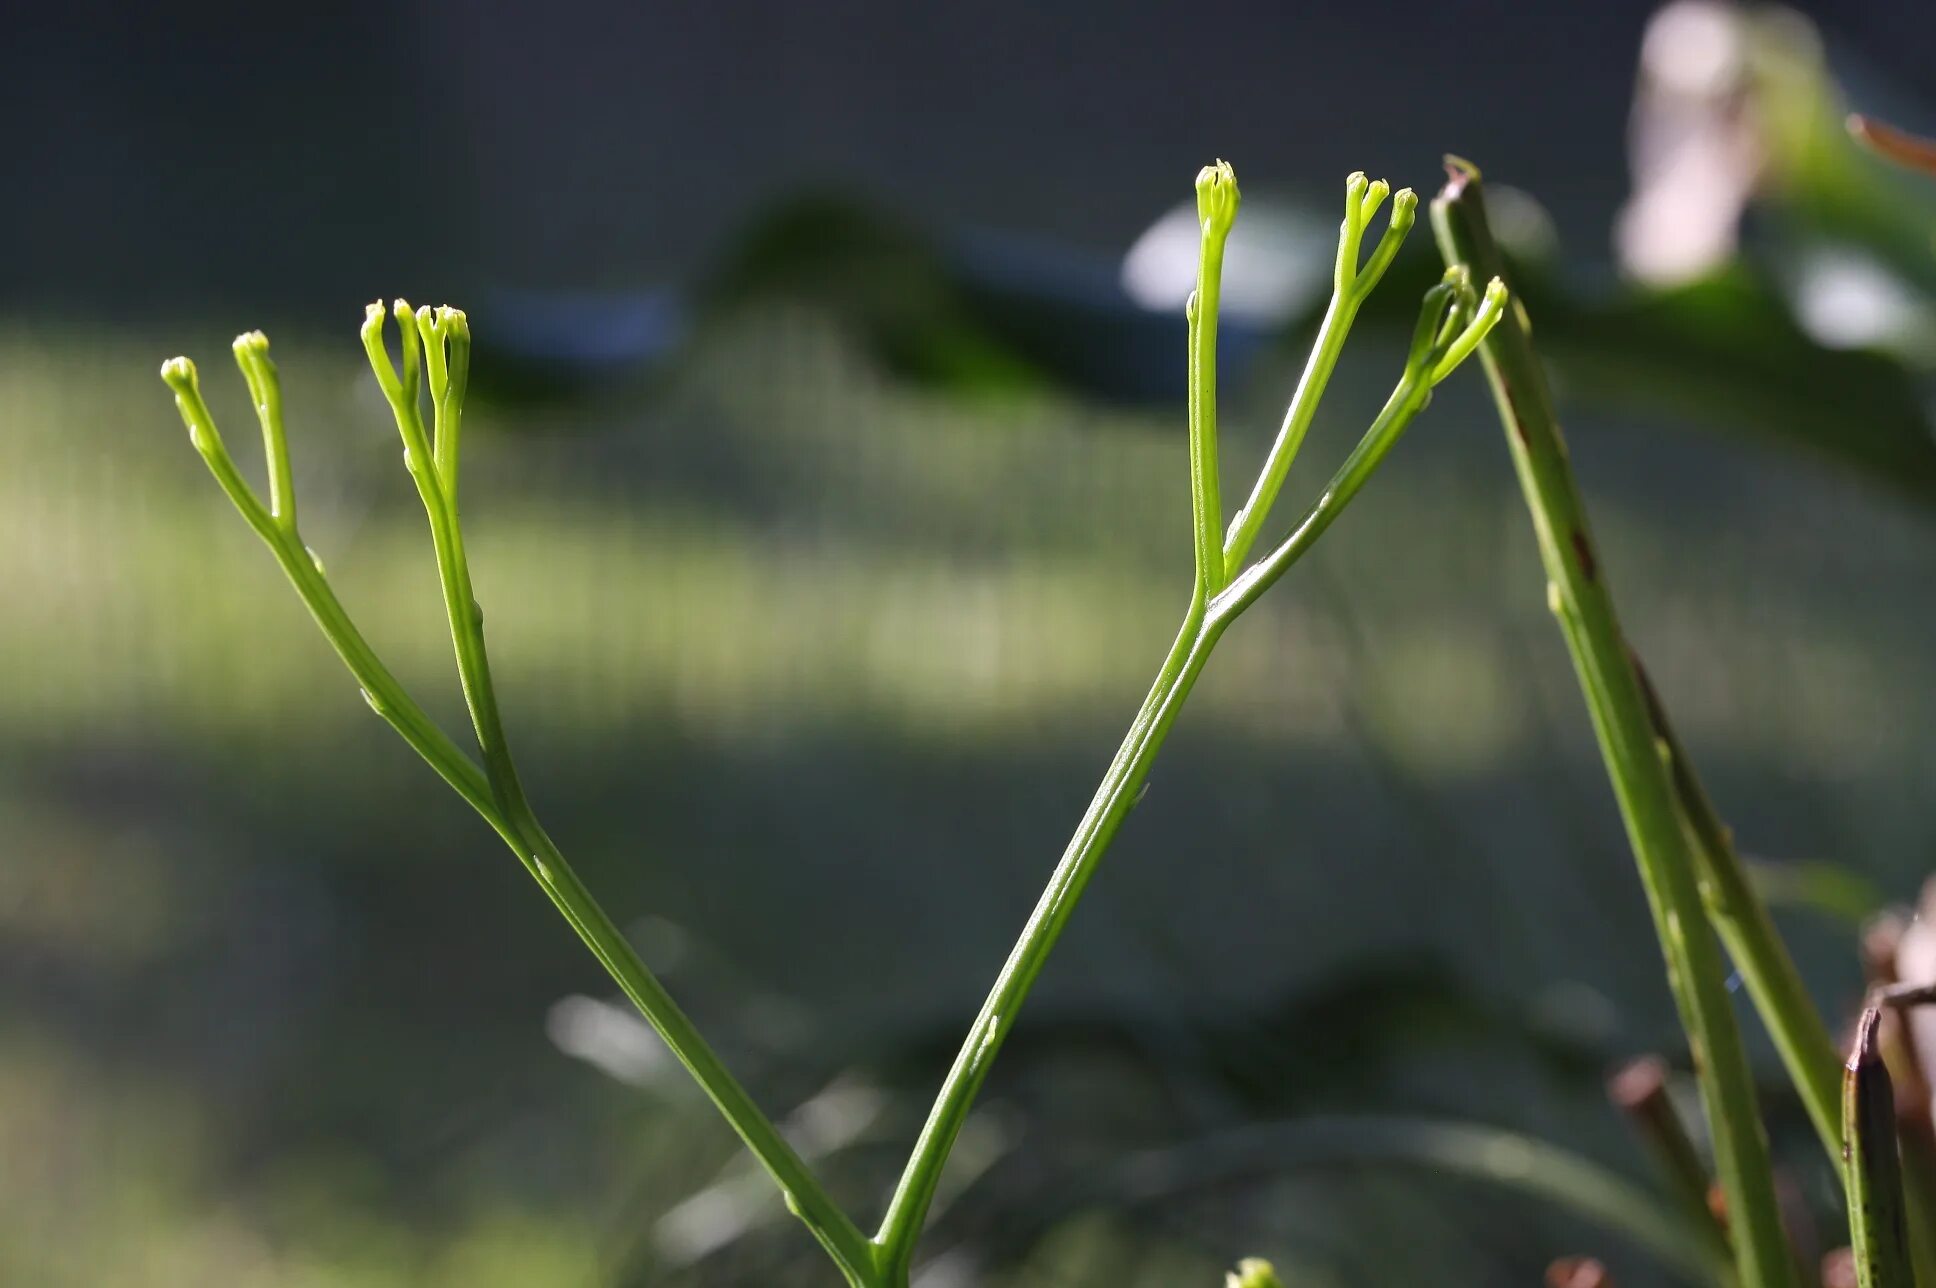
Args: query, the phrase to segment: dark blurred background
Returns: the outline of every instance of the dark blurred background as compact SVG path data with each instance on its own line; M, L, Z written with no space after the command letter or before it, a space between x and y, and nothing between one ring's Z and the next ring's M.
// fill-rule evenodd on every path
M1180 306L1192 252L1172 219L1199 164L1228 157L1246 191L1225 342L1226 496L1249 478L1294 382L1326 286L1341 178L1356 168L1431 193L1444 150L1473 157L1494 183L1628 625L1746 849L1790 864L1783 923L1822 1002L1837 1014L1859 991L1853 920L1918 891L1936 836L1925 788L1936 768L1936 456L1927 425L1936 352L1936 190L1871 167L1838 132L1846 103L1936 126L1936 7L1862 0L1814 14L1713 4L1078 5L79 5L0 18L0 953L0 1283L48 1285L824 1285L833 1272L493 836L370 713L186 443L155 366L189 352L237 453L251 462L246 401L223 353L235 331L269 328L284 376L307 536L371 639L422 702L463 727L426 538L353 330L379 294L465 305L479 340L465 511L511 734L547 826L772 1113L789 1118L850 1209L876 1214L943 1069L1160 660L1188 591ZM1645 911L1481 382L1462 374L1337 529L1223 644L984 1094L925 1248L922 1285L1209 1285L1238 1254L1269 1254L1290 1284L1533 1283L1556 1254L1597 1251L1631 1284L1679 1282L1659 1248L1557 1201L1524 1140L1538 1137L1638 1187L1654 1183L1600 1085L1622 1059L1680 1047ZM1389 388L1433 255L1422 229L1361 325L1282 504L1310 497ZM1757 1047L1774 1138L1800 1193L1828 1214L1835 1186L1765 1044ZM1420 1167L1447 1121L1522 1134L1458 1140Z

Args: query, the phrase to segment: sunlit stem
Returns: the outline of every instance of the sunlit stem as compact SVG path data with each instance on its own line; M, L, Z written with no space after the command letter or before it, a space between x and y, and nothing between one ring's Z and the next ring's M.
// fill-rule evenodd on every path
M1341 224L1333 292L1312 348L1282 422L1250 494L1232 520L1222 544L1226 578L1234 578L1255 545L1313 421L1357 313L1385 273L1415 221L1416 197L1409 187L1396 192L1388 225L1368 261L1360 268L1359 255L1364 228L1382 200L1387 186L1383 180L1368 185L1362 172L1347 179L1345 220Z
M269 352L268 338L259 330L237 337L232 347L236 362L244 377L261 427L270 493L269 510L280 526L293 533L297 522L292 466L286 440L279 378Z
M1232 168L1222 161L1201 170L1196 183L1200 238L1197 286L1186 307L1189 346L1188 405L1190 480L1196 594L1201 600L1217 593L1226 580L1222 546L1222 516L1217 437L1217 340L1221 277L1226 243L1241 199Z
M420 333L406 305L398 304L399 321L405 320L401 371L391 363L383 345L383 309L373 305L362 335L374 372L392 407L432 528L467 694L488 764L483 772L425 714L377 658L328 585L319 563L296 536L292 493L284 476L287 523L262 504L237 471L202 397L193 364L179 357L161 368L192 440L224 492L273 553L321 629L363 689L367 701L501 836L571 926L714 1103L853 1286L878 1288L878 1252L833 1200L777 1129L736 1081L537 824L521 794L502 736L482 645L481 620L471 595L454 513L433 460L417 406L421 384ZM281 407L274 368L262 357L267 345L246 336L237 342L237 354L258 406ZM432 362L433 396L462 399L456 374ZM270 449L272 482L281 452L278 413L276 446ZM445 413L461 411L453 401Z
M1424 344L1415 346L1391 399L1304 521L1276 551L1206 602L1200 579L1168 657L947 1073L876 1236L892 1286L905 1285L918 1238L950 1152L1001 1047L1108 846L1134 806L1156 756L1191 689L1226 628L1296 561L1342 512L1430 398L1432 384L1451 368L1442 361L1451 352L1469 353L1499 317L1506 295L1495 281L1483 305L1473 309L1465 275L1449 272L1445 282L1429 291L1419 321ZM1439 337L1463 303L1468 309L1457 330Z

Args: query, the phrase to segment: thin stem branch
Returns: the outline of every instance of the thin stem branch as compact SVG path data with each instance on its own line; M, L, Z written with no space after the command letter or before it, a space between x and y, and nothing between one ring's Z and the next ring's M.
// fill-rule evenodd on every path
M1745 1288L1787 1288L1795 1274L1780 1221L1769 1154L1746 1054L1731 1010L1720 949L1704 918L1694 857L1592 541L1522 306L1479 347L1531 516L1549 586L1549 597L1574 661L1656 924L1669 980L1691 1048L1728 1212L1735 1254ZM1477 171L1464 163L1448 161L1449 181L1432 207L1440 249L1449 265L1468 264L1477 273L1497 275L1504 269L1489 229Z
M1441 362L1450 351L1469 352L1500 317L1506 301L1503 287L1494 282L1475 313L1467 275L1454 273L1427 294L1406 369L1384 409L1301 524L1283 544L1206 603L1200 575L1187 615L1156 681L957 1054L908 1161L876 1238L895 1285L903 1283L946 1159L994 1059L1101 858L1129 812L1177 713L1223 631L1307 550L1353 498L1429 399L1433 380L1450 369Z
M1753 889L1746 867L1671 723L1644 667L1636 657L1632 663L1681 809L1693 838L1701 891L1708 916L1738 969L1826 1151L1839 1164L1843 1147L1841 1062L1835 1043L1767 909Z
M992 987L945 1079L898 1184L876 1238L895 1284L905 1283L913 1251L949 1153L993 1061L1102 856L1129 813L1161 745L1223 627L1209 623L1201 602L1193 603L1146 700Z
M1842 1061L1832 1034L1810 994L1722 818L1693 765L1643 664L1636 655L1631 659L1663 757L1669 769L1678 804L1690 832L1706 914L1726 948L1806 1110L1832 1165L1841 1173L1847 1156ZM1936 1194L1926 1169L1910 1166L1903 1174L1910 1210L1925 1217L1910 1226L1910 1253L1919 1277L1936 1285Z
M234 355L247 383L262 432L270 489L270 512L281 526L293 532L297 522L292 466L286 440L280 385L268 349L267 339L260 330L237 337L233 347Z
M394 410L428 514L466 694L488 763L482 772L404 691L357 630L290 521L284 523L263 506L235 468L201 397L192 365L178 358L163 367L190 435L223 490L266 544L376 710L497 831L560 912L777 1183L789 1203L853 1285L871 1288L879 1282L876 1251L726 1067L545 834L523 796L502 730L459 531L415 406L418 366L414 326L406 328L402 376L382 356L380 306L372 362ZM245 375L275 385L273 366L244 365ZM446 380L439 363L433 365L433 394Z
M1361 172L1347 178L1346 217L1342 226L1332 294L1312 348L1278 432L1247 500L1235 515L1223 543L1226 577L1234 578L1258 539L1311 425L1361 305L1375 289L1415 221L1416 197L1409 187L1396 192L1388 225L1369 261L1361 268L1357 260L1363 228L1376 206L1371 194L1383 195L1384 180L1369 186Z
M327 639L358 683L367 703L502 836L506 829L483 772L423 711L368 645L329 585L319 559L303 545L296 532L276 520L241 477L202 398L194 365L182 357L163 366L163 377L174 392L176 404L194 444L216 480L251 529L263 540Z
M1225 247L1241 199L1234 174L1227 162L1203 168L1196 181L1200 234L1198 283L1185 308L1188 333L1188 433L1196 596L1203 600L1217 593L1227 579L1222 537L1222 514L1216 416L1216 356L1221 276Z
M1234 174L1221 162L1198 178L1203 244L1198 290L1191 300L1190 467L1196 579L1190 605L1169 655L966 1039L907 1163L876 1239L864 1236L721 1062L570 867L532 811L511 755L495 690L457 507L459 436L469 355L469 329L461 311L394 308L402 335L400 370L386 352L382 305L370 306L363 342L404 444L406 463L426 511L459 674L484 766L481 770L407 695L357 631L298 534L276 373L259 332L237 341L236 352L263 425L274 503L266 508L237 472L202 401L192 364L176 358L162 368L192 438L224 492L269 547L371 703L504 839L567 921L718 1107L848 1279L857 1288L902 1288L945 1161L993 1061L1107 847L1136 802L1156 755L1225 628L1306 551L1353 498L1442 380L1498 320L1506 298L1496 281L1478 306L1462 270L1428 293L1403 376L1385 408L1303 521L1278 548L1232 583L1231 576L1270 505L1311 413L1294 409L1242 522L1233 560L1221 535L1215 412L1216 315L1223 248L1238 204ZM1356 271L1359 236L1387 192L1354 176L1339 259L1341 284L1348 263L1358 299L1382 275L1412 219L1408 191L1366 269ZM1354 305L1326 325L1328 352L1313 359L1297 396L1313 406L1355 310ZM427 379L434 418L426 428L419 403Z

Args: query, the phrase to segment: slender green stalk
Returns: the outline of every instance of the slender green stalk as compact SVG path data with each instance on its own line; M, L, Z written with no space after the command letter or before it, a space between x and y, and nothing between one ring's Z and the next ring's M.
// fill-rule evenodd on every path
M991 989L943 1083L890 1203L876 1240L884 1250L896 1285L905 1283L917 1239L949 1153L992 1062L1107 847L1127 815L1161 745L1223 628L1209 625L1202 606L1193 604L1151 691Z
M483 773L413 701L356 628L327 581L320 559L303 545L292 523L279 523L261 503L235 467L200 392L196 367L187 359L178 357L163 365L162 372L193 442L215 479L247 523L267 545L316 622L360 686L366 702L498 832L510 839ZM267 346L258 334L237 340L238 350L247 342Z
M1361 305L1375 289L1415 221L1416 197L1411 188L1402 189L1393 197L1393 208L1387 227L1368 262L1360 266L1362 232L1389 190L1383 179L1369 184L1361 171L1347 178L1346 207L1334 272L1334 289L1313 347L1278 432L1248 500L1233 519L1223 544L1226 576L1234 576L1253 547L1307 433Z
M1746 867L1675 732L1643 666L1635 658L1633 664L1663 759L1669 770L1679 806L1691 832L1701 891L1708 916L1741 974L1823 1144L1833 1158L1839 1158L1842 1148L1840 1059L1834 1041L1766 907L1754 889Z
M1593 544L1522 305L1479 348L1531 515L1548 583L1549 599L1571 652L1654 917L1669 980L1687 1035L1712 1138L1737 1264L1745 1288L1768 1288L1796 1282L1781 1224L1765 1133L1757 1111L1754 1083L1728 997L1721 951L1706 923L1691 846ZM1478 172L1464 162L1451 160L1449 181L1433 204L1433 221L1445 261L1497 275L1503 266L1488 226Z
M789 1204L857 1288L904 1288L917 1239L946 1159L991 1063L1107 846L1132 807L1158 750L1224 630L1306 551L1354 497L1443 380L1500 320L1507 297L1496 280L1478 300L1462 268L1428 292L1401 380L1378 417L1304 518L1274 551L1237 577L1231 576L1275 498L1284 470L1269 463L1247 506L1237 560L1228 558L1221 530L1215 411L1216 316L1223 249L1239 202L1234 173L1222 162L1198 177L1203 242L1198 288L1190 304L1190 473L1195 581L1188 611L1173 648L946 1078L875 1240L864 1236L727 1070L579 879L535 817L517 773L496 695L458 512L459 437L471 342L466 318L458 310L393 306L401 334L400 366L387 354L383 306L370 306L361 337L403 441L405 461L426 511L457 667L484 768L459 749L407 694L358 632L299 535L277 376L259 332L237 340L236 354L262 422L273 504L265 507L239 475L201 398L193 365L178 357L162 367L192 439L227 496L271 550L370 702L499 834L779 1185ZM1383 272L1410 222L1410 193L1402 193L1400 213L1354 285L1360 297ZM1359 233L1386 193L1353 177L1345 237L1355 267ZM1294 414L1274 456L1286 469L1309 410ZM1335 354L1309 370L1298 397L1314 401ZM427 384L433 419L426 427L421 406ZM1342 342L1346 315L1330 341Z
M1679 807L1691 835L1706 913L1740 975L1832 1163L1840 1170L1845 1153L1842 1062L1826 1022L1812 999L1746 863L1692 763L1642 663L1632 659L1663 759L1668 767ZM1936 1185L1925 1167L1907 1167L1904 1180L1910 1210L1924 1217L1910 1226L1911 1256L1919 1277L1936 1285Z
M914 1249L948 1156L995 1057L1101 859L1134 804L1156 756L1190 690L1226 628L1305 552L1357 492L1429 399L1432 386L1451 372L1500 318L1506 301L1503 287L1494 281L1481 304L1473 299L1466 273L1456 272L1427 295L1403 376L1382 412L1305 517L1282 544L1207 602L1203 599L1206 569L1200 564L1191 604L1159 675L964 1040L908 1161L877 1236L894 1288L906 1282ZM1201 519L1203 492L1193 490L1193 517ZM1200 420L1192 425L1214 434L1214 423ZM1193 395L1193 407L1208 403Z
M244 376L262 432L269 477L270 511L280 526L293 532L297 521L292 468L287 446L279 381L273 362L268 356L266 336L258 331L239 337L232 348Z
M408 462L428 510L464 685L489 768L485 773L435 725L370 649L327 583L319 561L303 546L297 530L277 378L260 332L240 337L236 355L263 419L272 488L279 486L287 504L265 508L234 466L199 391L195 368L184 358L172 359L162 371L196 447L224 492L272 552L329 641L360 684L370 704L497 832L779 1185L790 1204L854 1286L877 1284L876 1251L718 1058L537 824L518 784L501 729L452 502L456 471L454 427L461 412L463 355L446 367L442 345L463 329L462 314L435 319L440 341L432 367L432 393L440 429L450 433L447 479L433 466L436 459L415 408L420 376L416 326L406 328L403 374L391 367L381 348L381 306L373 306L376 339L371 361L398 417Z
M1218 592L1227 579L1222 538L1222 512L1217 444L1216 395L1216 350L1222 266L1226 243L1241 199L1232 167L1221 161L1200 171L1196 184L1200 237L1198 282L1185 307L1188 336L1188 423L1196 599L1201 601Z
M1916 1277L1909 1260L1893 1086L1876 1041L1881 1009L1872 1004L1862 1015L1854 1046L1846 1064L1841 1095L1846 1159L1845 1180L1850 1212L1852 1249L1861 1288L1914 1288Z
M1310 548L1356 495L1413 420L1430 402L1432 388L1455 368L1502 315L1508 299L1503 283L1492 279L1475 313L1456 302L1461 292L1469 293L1469 276L1462 270L1449 270L1446 281L1428 291L1407 366L1407 372L1359 443L1287 538L1230 583L1213 607L1232 617L1249 606ZM1464 328L1456 335L1448 334L1456 325Z

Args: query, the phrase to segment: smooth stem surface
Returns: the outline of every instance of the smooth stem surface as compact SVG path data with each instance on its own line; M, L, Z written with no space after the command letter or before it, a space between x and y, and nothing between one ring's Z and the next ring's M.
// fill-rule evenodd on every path
M1784 1288L1795 1283L1795 1272L1781 1225L1769 1153L1750 1069L1730 1004L1721 952L1702 909L1695 860L1591 536L1523 308L1519 305L1479 348L1534 527L1554 610L1571 653L1654 918L1670 984L1689 1042L1728 1213L1731 1241L1744 1288ZM1448 160L1449 181L1433 204L1433 223L1447 264L1467 264L1478 275L1497 276L1504 268L1488 226L1478 172L1466 163Z
M1190 608L1155 682L970 1029L944 1081L895 1190L876 1239L893 1284L904 1283L943 1168L992 1062L1104 853L1129 812L1168 731L1228 619L1211 619L1206 604L1226 583L1216 425L1216 342L1223 254L1241 199L1232 168L1222 161L1199 172L1196 187L1200 240L1197 284L1186 305L1188 344L1188 451L1194 579Z
M1201 603L1193 603L1153 686L973 1024L947 1076L893 1196L877 1237L894 1285L905 1283L914 1249L946 1160L994 1059L1101 858L1131 809L1155 756L1225 625L1208 618Z
M1845 1066L1841 1093L1846 1157L1845 1182L1850 1212L1851 1242L1860 1288L1914 1288L1917 1279L1909 1258L1897 1134L1894 1088L1876 1042L1881 1010L1872 1004L1862 1014L1854 1046Z
M1411 189L1401 189L1394 197L1389 224L1369 260L1361 267L1358 257L1364 228L1383 196L1385 183L1368 184L1363 173L1353 173L1346 182L1346 209L1335 266L1333 291L1314 344L1279 429L1250 494L1232 521L1223 545L1226 577L1234 578L1258 539L1311 425L1359 309L1382 278L1415 221L1416 199Z
M1457 271L1427 294L1403 377L1384 409L1303 521L1277 549L1231 585L1220 531L1215 424L1215 315L1223 245L1238 204L1234 174L1221 162L1198 178L1204 244L1198 290L1190 303L1190 459L1195 585L1183 625L1146 699L948 1074L875 1239L866 1239L731 1075L572 870L532 812L512 759L495 691L457 508L458 437L469 354L469 327L461 311L394 308L402 333L401 370L387 356L383 306L369 309L362 337L374 374L390 403L429 525L460 678L485 768L481 770L409 698L358 633L297 533L275 371L259 332L237 341L237 355L262 419L276 505L266 509L237 472L200 397L192 364L177 358L162 367L194 442L232 502L271 549L374 707L488 821L781 1187L790 1209L806 1223L853 1286L902 1288L942 1170L987 1071L1109 843L1134 805L1160 747L1223 630L1314 543L1363 485L1443 379L1497 322L1506 297L1496 281L1476 309L1468 277ZM1382 274L1410 222L1410 195L1406 198L1365 274ZM1367 197L1355 175L1351 206L1361 227L1385 195L1382 182ZM420 407L426 377L434 416L427 430ZM1349 218L1346 237L1354 263L1357 244Z
M894 1285L905 1283L915 1246L949 1153L1001 1045L1102 856L1130 810L1178 711L1223 631L1315 542L1356 494L1430 399L1431 385L1450 371L1447 355L1467 353L1498 320L1506 303L1502 287L1492 286L1477 313L1469 313L1470 288L1463 276L1428 291L1413 349L1402 377L1381 413L1297 528L1274 552L1240 576L1206 604L1201 569L1189 610L1156 680L948 1072L876 1237Z
M1219 591L1227 579L1222 538L1222 512L1216 414L1216 355L1221 276L1225 248L1240 199L1234 175L1227 163L1220 162L1200 172L1197 181L1200 239L1197 284L1186 305L1188 344L1188 435L1196 598L1201 601Z
M410 697L359 632L327 582L319 559L303 545L293 525L278 523L245 482L228 454L199 390L194 367L184 359L174 359L163 368L163 376L175 394L176 404L193 442L217 482L251 529L264 541L325 636L358 683L368 704L464 799L502 835L505 829L483 773Z
M866 1282L875 1256L861 1233L732 1076L593 897L544 830L529 803L510 752L488 662L481 608L476 601L454 499L459 465L456 436L463 389L469 346L467 323L453 310L412 312L401 299L395 305L407 373L416 367L417 344L422 341L434 418L434 439L425 433L412 379L400 380L392 405L410 470L427 513L462 687L494 794L514 835L519 859L779 1184L789 1204L853 1282ZM381 311L373 311L365 339L373 363L383 363ZM393 387L378 371L387 394Z
M1709 918L1740 973L1825 1149L1839 1167L1843 1143L1840 1056L1826 1023L1815 1006L1764 903L1756 893L1730 833L1693 768L1642 665L1634 664L1678 801L1693 838L1701 891Z
M520 792L509 809L492 775L480 770L408 695L363 638L329 586L318 560L303 546L293 521L281 522L256 497L230 458L198 389L192 364L177 358L162 368L192 439L218 483L252 529L264 540L322 631L362 687L367 701L501 836L572 927L780 1186L789 1203L853 1284L868 1288L878 1283L875 1251L702 1037L537 824ZM467 610L457 650L476 667L477 684L466 681L467 698L477 689L494 728L497 716L481 639L481 618ZM459 546L450 559L439 542L439 578L461 576L464 601L473 608ZM415 383L379 369L379 382L398 399ZM262 372L273 385L273 368L243 364L252 385ZM452 515L441 504L432 513L433 532ZM421 426L401 426L412 449L421 438ZM508 761L500 727L492 745ZM271 478L278 476L278 460L271 456ZM274 442L281 443L279 417ZM406 348L406 370L414 365Z
M1314 347L1301 374L1285 416L1251 494L1233 518L1223 546L1227 573L1233 576L1252 550L1307 432L1338 361L1361 302L1352 290L1334 291L1321 322Z
M1684 818L1692 835L1706 912L1732 959L1837 1172L1843 1168L1846 1145L1842 1063L1838 1049L1736 847L1731 832L1715 807L1643 666L1636 657L1634 665ZM1918 1277L1936 1286L1936 1189L1924 1168L1905 1168L1904 1182L1909 1210L1922 1218L1910 1224L1910 1251Z
M1422 380L1407 376L1388 400L1371 427L1288 537L1270 553L1234 579L1216 601L1218 611L1234 616L1252 604L1306 552L1341 513L1429 401L1431 388Z

